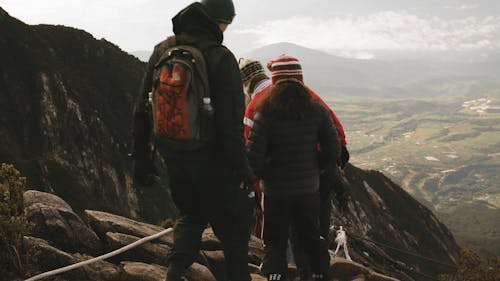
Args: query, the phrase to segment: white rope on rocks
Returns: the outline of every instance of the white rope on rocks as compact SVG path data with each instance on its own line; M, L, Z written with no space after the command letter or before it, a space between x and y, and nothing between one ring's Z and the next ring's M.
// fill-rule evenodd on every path
M69 271L89 264L109 258L122 253L145 243L156 239L160 237L168 234L173 231L173 228L168 228L156 234L151 235L143 238L123 247L106 254L87 260L74 264L64 267L43 273L40 274L23 281L31 281L40 280L51 276Z

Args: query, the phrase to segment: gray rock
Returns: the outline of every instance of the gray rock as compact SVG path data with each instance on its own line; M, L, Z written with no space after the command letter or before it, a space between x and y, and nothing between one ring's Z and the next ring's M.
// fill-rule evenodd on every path
M122 264L124 273L123 276L123 281L165 281L167 268L159 265L153 264L148 264L136 262L123 262ZM217 281L208 268L204 266L197 263L194 263L187 271L185 276L187 281Z
M193 263L188 269L186 273L186 278L187 276L188 281L202 281L200 280L207 281L217 281L217 280L213 275L211 271L205 266L198 263Z
M127 260L148 263L153 263L163 265L166 263L166 259L169 254L171 250L171 247L165 244L160 243L156 243L152 241L132 249L117 256L112 258L111 260ZM130 235L119 233L113 233L109 232L105 234L108 245L111 250L115 250L117 249L135 242L141 238Z
M23 194L23 198L24 206L27 207L37 203L42 203L46 205L51 206L60 210L64 210L69 212L73 212L72 208L61 198L53 194L38 191L34 190L28 190Z
M93 281L97 280L106 281L121 281L121 276L122 272L121 268L109 262L105 261L99 261L92 263L83 267L84 270L88 279ZM88 260L93 258L92 256L77 254L73 255L77 262Z
M342 280L352 280L361 275L367 275L370 271L362 265L356 263L345 259L336 258L331 259L330 274L330 278L336 278Z
M24 237L23 241L27 254L26 253L28 268L27 275L32 276L76 263L93 258L92 256L78 254L72 255L62 251L49 245L48 242L42 239L31 237ZM70 271L56 275L53 280L69 280L90 281L94 281L98 280L103 281L120 281L121 272L120 268L106 261L99 261L80 268L74 269Z
M48 242L42 239L25 236L23 239L23 244L25 248L26 252L27 263L29 267L27 274L31 277L32 276L48 271L73 264L77 261L75 258L69 254L51 246L50 246ZM83 269L75 269L75 270L59 275L70 280L78 280L86 274Z
M152 235L165 230L165 229L158 226L140 222L120 216L100 211L86 210L84 212L86 219L99 236L104 239L106 237L106 233L111 232L127 234L141 238ZM169 234L159 238L158 240L168 245L173 245L173 233Z
M23 198L25 203L24 212L24 217L32 226L29 233L32 236L41 238L47 240L52 245L57 245L57 248L72 253L78 252L93 255L101 254L103 247L102 243L98 237L82 220L78 215L76 215L68 204L60 198L55 195L38 191L31 190L24 193Z
M222 246L220 241L216 236L214 233L212 228L206 228L202 235L201 248L202 250L213 251L222 250Z
M207 262L206 266L209 268L218 281L220 281L227 280L226 271L226 266L225 262L224 253L221 249L216 251L202 251L201 254L206 260Z
M167 268L162 266L151 264L153 265L137 262L122 262L122 268L123 272L122 279L124 281L165 281L166 273Z

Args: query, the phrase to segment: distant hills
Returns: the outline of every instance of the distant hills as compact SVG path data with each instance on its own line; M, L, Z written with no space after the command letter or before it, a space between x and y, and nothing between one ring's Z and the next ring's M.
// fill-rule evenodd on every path
M258 60L265 64L283 54L294 56L300 60L304 70L304 78L307 83L325 97L340 97L385 98L399 98L435 96L436 92L425 90L426 85L440 83L452 80L466 81L471 80L479 80L500 85L500 56L494 57L488 60L471 62L463 61L449 61L439 60L434 57L414 59L410 57L406 59L401 59L399 54L397 59L371 59L367 60L361 59L343 58L325 52L286 42L282 42L261 47L242 54L234 54L238 57L244 57ZM148 61L151 52L145 51L138 51L131 54L144 61Z
M446 62L435 60L401 60L379 60L375 59L367 60L341 58L324 52L289 43L278 43L260 48L244 54L242 56L259 60L264 63L285 53L298 58L302 63L304 71L304 78L308 84L317 89L325 96L349 96L395 98L434 96L434 94L413 90L414 87L420 87L428 83L434 83L438 81L480 79L494 82L500 86L500 77L499 73L500 65L500 59L486 62Z

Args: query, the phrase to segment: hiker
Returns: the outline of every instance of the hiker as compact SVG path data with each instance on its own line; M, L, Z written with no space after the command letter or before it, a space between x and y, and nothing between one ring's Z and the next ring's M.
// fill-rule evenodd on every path
M345 168L350 158L347 146L345 134L342 124L331 108L309 87L305 86L313 99L325 107L328 111L332 119L341 142L341 156L337 164L330 169L326 169L320 176L321 208L320 222L322 235L328 239L330 226L332 190L337 196L337 200L342 204L346 203L343 197L347 194L340 179L340 170ZM271 85L271 80L266 74L264 69L259 61L246 58L240 58L239 66L245 93L250 99L245 111L244 122L244 128L245 140L248 140L249 134L254 122L253 121L256 110L256 106L267 93ZM258 185L254 185L256 191L259 195Z
M265 255L261 272L270 280L286 280L287 270L286 253L290 222L296 226L298 238L305 247L312 272L313 280L328 280L329 258L326 240L321 236L319 226L319 175L322 168L336 163L340 152L340 143L327 110L313 99L303 84L301 67L297 59L284 55L269 63L268 67L272 74L272 85L268 93L256 107L256 113L247 144L248 158L255 173L261 179L264 196L264 229L263 234ZM317 144L321 144L321 154L317 149Z
M341 156L337 164L323 170L320 176L320 231L322 236L329 242L329 234L332 206L331 201L334 193L342 211L346 209L347 199L346 200L347 193L342 183L339 170L344 168L350 159L343 127L336 115L328 105L312 90L309 87L305 86L308 91L314 100L323 105L328 111L333 121L341 142ZM247 140L251 129L253 126L256 109L256 105L266 96L271 86L271 80L266 74L262 64L258 61L247 58L240 58L239 63L240 71L245 93L251 100L245 109L244 126L245 139ZM305 279L311 273L307 266L308 263L303 251L296 241L292 241L293 251L295 254L295 261L298 267L300 275ZM255 216L257 217L253 220L252 227L254 235L261 236L261 226L262 216L258 209ZM261 197L261 188L257 179L253 184L257 199ZM291 238L295 238L293 232Z
M237 62L231 51L221 45L224 32L235 16L233 0L201 0L186 7L172 19L174 36L156 45L148 64L134 116L135 152L135 177L138 182L148 181L148 175L154 172L151 162L151 143L166 161L173 200L180 213L174 229L174 246L168 258L167 281L179 281L189 266L193 263L199 252L201 236L208 222L223 245L228 281L249 281L248 260L249 222L251 207L247 189L251 184L253 176L246 157L242 122L244 111L243 91ZM185 60L184 66L173 60Z
M266 74L262 64L258 61L245 58L240 58L239 62L239 66L246 100L248 100L243 121L244 127L245 142L248 142L248 136L253 125L253 120L255 113L255 106L254 97L268 91L271 85L271 80ZM260 179L254 178L253 187L255 193L256 207L251 225L251 230L252 234L262 239L262 219L263 215L261 206L262 202L262 192L260 186ZM253 106L249 106L251 102Z

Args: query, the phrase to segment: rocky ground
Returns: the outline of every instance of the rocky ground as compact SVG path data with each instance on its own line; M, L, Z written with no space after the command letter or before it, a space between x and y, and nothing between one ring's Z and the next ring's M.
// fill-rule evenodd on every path
M83 218L79 217L64 200L52 194L31 190L24 193L24 217L31 225L29 233L24 239L24 245L26 252L27 270L26 275L31 276L92 258L112 251L136 241L143 237L157 233L165 229L160 227L136 221L106 212L85 210ZM46 279L50 280L135 281L163 281L166 273L166 257L173 246L173 237L171 233L114 257ZM201 249L196 262L191 267L186 276L188 281L217 280L221 281L226 280L224 269L224 257L221 245L211 230L207 228L203 234ZM340 258L333 258L331 262L331 280L354 281L382 281L399 280L378 273L362 265ZM250 243L249 258L249 268L252 273L252 280L266 280L260 275L259 266L263 257L262 240L252 236ZM290 265L291 276L296 276L296 269Z

